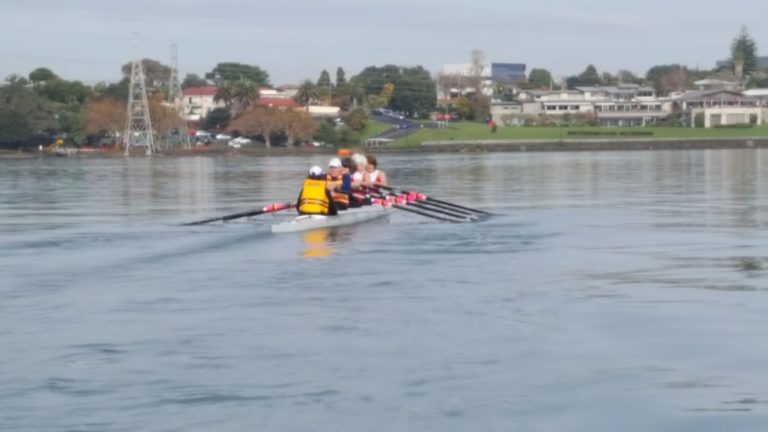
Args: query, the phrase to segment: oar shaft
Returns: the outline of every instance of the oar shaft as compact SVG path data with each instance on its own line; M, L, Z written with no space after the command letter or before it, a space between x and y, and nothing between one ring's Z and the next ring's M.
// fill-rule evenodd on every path
M219 217L193 222L182 224L182 226L189 226L200 225L213 222L220 221L224 222L235 219L263 214L266 213L274 212L290 208L295 207L297 203L289 202L284 203L276 203L270 204L260 209L249 210Z
M419 194L415 194L422 200L451 207L478 214L491 215L491 213L481 210L472 208L449 202L429 197L423 194ZM391 191L391 192L408 194L409 195L414 194L414 192L409 191L393 187L380 185L376 185L373 187L383 189Z

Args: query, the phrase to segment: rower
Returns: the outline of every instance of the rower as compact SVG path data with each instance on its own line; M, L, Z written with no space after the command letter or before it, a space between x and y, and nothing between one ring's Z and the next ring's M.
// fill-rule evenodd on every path
M366 166L366 171L368 172L370 180L372 185L379 185L388 186L388 179L386 173L383 171L378 169L377 160L375 156L369 153L366 157L368 163Z
M371 185L370 177L367 168L367 160L365 156L358 153L356 153L351 156L351 158L354 163L355 167L355 171L352 175L352 183L354 187L366 187Z
M329 161L327 177L327 186L332 198L332 200L338 210L346 210L349 206L349 194L343 191L344 187L344 174L341 160L337 158L334 158Z
M297 202L297 209L300 215L337 215L337 210L328 187L328 181L320 166L312 166L310 170L301 190Z

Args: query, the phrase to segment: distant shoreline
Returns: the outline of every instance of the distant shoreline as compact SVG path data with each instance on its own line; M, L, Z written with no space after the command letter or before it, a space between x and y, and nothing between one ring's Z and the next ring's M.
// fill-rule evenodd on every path
M544 140L518 139L494 140L466 140L426 141L418 145L368 148L356 148L357 151L379 154L398 153L445 153L468 152L532 152L607 151L671 150L768 148L768 137L741 137L737 138L672 138L660 139L656 138L620 139L582 139ZM225 146L213 146L204 148L165 150L157 154L162 157L213 156L237 157L242 156L285 156L327 154L335 154L338 149L330 147L313 147L233 149ZM61 157L51 154L33 152L27 153L14 150L0 150L0 160L29 159L43 157ZM83 158L105 158L124 157L122 151L75 153L68 157ZM144 156L138 153L133 156Z

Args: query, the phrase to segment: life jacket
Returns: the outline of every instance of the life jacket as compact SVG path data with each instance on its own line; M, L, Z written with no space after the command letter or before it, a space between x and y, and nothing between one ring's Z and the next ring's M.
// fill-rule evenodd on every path
M332 188L332 193L333 201L339 203L346 205L350 204L349 203L349 194L345 192L340 191L342 184L342 177L335 178L328 174L327 178L327 182Z
M299 198L298 209L299 213L304 214L316 214L325 215L329 214L330 203L327 196L326 186L327 182L321 179L316 179L308 178L305 179L300 199Z

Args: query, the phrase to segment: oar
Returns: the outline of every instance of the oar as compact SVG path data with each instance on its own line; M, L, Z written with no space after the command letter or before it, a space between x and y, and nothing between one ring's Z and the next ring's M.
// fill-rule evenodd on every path
M223 222L235 219L279 211L295 207L297 203L291 202L286 202L284 203L276 203L270 204L260 209L249 210L220 217L212 218L204 220L182 224L182 226L188 226L199 225L219 221Z
M459 209L477 214L483 214L481 215L491 216L492 214L485 211L464 206L429 197L421 193L404 190L399 188L380 185L375 185L372 187L388 190L395 193L401 193L416 197L417 199L443 206L451 207L455 209Z
M406 211L428 217L438 220L455 223L466 222L471 220L469 215L461 215L444 211L422 207L418 203L416 204L409 202L406 196L402 195L398 198L391 194L371 191L368 194L375 196L376 204L380 204L386 206L391 206L397 209ZM451 216L459 219L453 219L445 216ZM356 191L359 194L367 192ZM444 216L434 214L435 212ZM413 206L418 207L418 209L411 207ZM476 218L476 216L471 216L471 218Z

